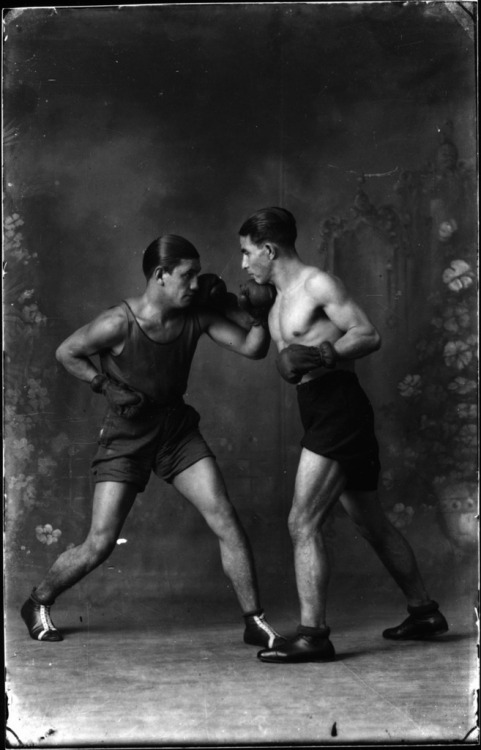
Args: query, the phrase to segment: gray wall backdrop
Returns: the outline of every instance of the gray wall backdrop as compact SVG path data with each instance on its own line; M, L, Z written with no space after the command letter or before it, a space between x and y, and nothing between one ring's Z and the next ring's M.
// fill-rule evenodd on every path
M102 399L64 373L54 359L55 348L68 334L123 297L142 293L141 255L151 240L165 232L187 236L201 251L203 270L220 273L234 292L242 281L237 229L251 212L266 205L283 205L295 214L299 228L298 252L307 263L330 265L320 231L331 215L350 217L361 174L386 175L366 178L365 189L374 205L395 201L394 173L417 169L437 151L442 123L450 119L463 165L475 165L475 62L471 3L382 3L187 5L12 10L6 18L4 52L5 200L7 569L10 597L20 600L62 550L83 540L88 528L92 487L89 471L103 409ZM286 523L301 433L293 390L281 382L275 369L273 346L266 361L252 362L223 351L207 339L200 342L186 399L201 412L203 433L215 451L231 495L253 543L265 601L296 604ZM112 558L68 595L97 599L128 594L163 597L167 601L234 601L221 571L216 544L201 518L172 490L154 478L133 509ZM435 594L445 585L464 587L472 554L472 528L465 548L446 533L432 496L405 476L383 483L383 502L414 545ZM366 578L396 597L400 594L340 512L329 528L335 579L352 598L363 595ZM362 382L377 407L379 376L374 356ZM416 256L425 281L429 252ZM408 306L421 306L428 295L418 290ZM346 282L356 295L356 275ZM402 411L395 428L404 427Z

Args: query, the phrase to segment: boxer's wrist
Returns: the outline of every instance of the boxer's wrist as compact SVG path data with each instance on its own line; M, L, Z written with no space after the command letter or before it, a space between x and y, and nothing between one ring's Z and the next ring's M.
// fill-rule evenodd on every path
M337 360L340 358L332 343L328 341L324 341L319 345L318 349L321 360L321 364L328 369L332 369L336 367Z
M91 390L96 393L102 393L103 387L108 377L103 373L98 373L89 383Z

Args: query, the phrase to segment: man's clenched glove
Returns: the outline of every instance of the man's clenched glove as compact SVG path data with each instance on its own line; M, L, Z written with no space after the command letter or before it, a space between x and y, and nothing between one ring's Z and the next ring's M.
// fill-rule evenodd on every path
M241 285L240 292L238 297L239 307L250 315L254 321L252 325L262 325L266 324L269 312L276 298L276 288L271 284L259 284L251 279L245 284Z
M113 412L119 416L129 419L137 417L142 413L148 402L147 397L142 393L114 380L104 373L100 373L94 377L90 384L91 389L96 393L100 393L105 396Z
M282 377L288 382L294 384L299 383L305 373L318 368L322 366L331 369L335 367L338 356L333 346L329 341L325 341L318 346L306 346L298 344L292 344L288 346L279 353L276 359L277 368Z
M195 304L206 308L223 311L228 302L229 296L225 283L218 275L211 273L198 275L198 289L195 294Z

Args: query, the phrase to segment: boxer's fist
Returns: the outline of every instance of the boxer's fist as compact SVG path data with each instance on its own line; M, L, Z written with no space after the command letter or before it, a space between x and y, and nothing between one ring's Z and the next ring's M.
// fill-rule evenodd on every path
M326 341L317 346L307 346L296 344L290 345L281 351L276 359L277 368L282 377L288 382L294 384L299 383L305 373L318 368L322 366L331 369L335 367L338 356L333 346L330 342Z
M276 288L271 284L259 284L253 280L249 280L246 284L241 285L238 299L240 308L249 314L258 324L266 321L270 310L276 298Z
M208 308L222 311L228 302L228 294L225 282L218 276L212 273L198 275L198 289L195 295L195 304Z
M94 392L103 394L106 398L113 412L119 416L129 419L137 417L143 412L148 400L145 395L111 379L106 373L99 374L91 381L90 386Z

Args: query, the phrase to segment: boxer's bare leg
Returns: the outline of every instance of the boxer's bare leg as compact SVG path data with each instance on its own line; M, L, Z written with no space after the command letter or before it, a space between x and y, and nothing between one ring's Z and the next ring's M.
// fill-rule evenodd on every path
M79 581L108 558L114 548L124 522L132 506L138 491L135 486L116 482L101 482L95 486L91 524L87 537L83 543L61 554L42 581L35 587L31 597L23 605L21 613L32 638L36 640L56 641L62 640L62 636L52 623L50 616L50 607L58 595Z

